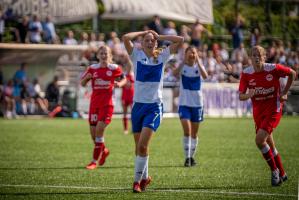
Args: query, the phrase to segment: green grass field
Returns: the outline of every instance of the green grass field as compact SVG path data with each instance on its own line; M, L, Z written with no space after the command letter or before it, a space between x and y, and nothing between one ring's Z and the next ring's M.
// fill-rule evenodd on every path
M61 119L50 120L46 119L40 120L0 120L0 199L220 199L259 199L263 200L272 199L298 199L299 149L299 117L284 117L274 134L278 150L281 154L289 180L279 187L271 187L269 169L256 147L254 141L254 128L252 119L206 119L200 128L200 142L196 157L199 165L193 168L187 168L183 167L184 160L182 146L182 132L178 119L164 119L158 131L151 142L150 151L149 173L154 180L146 192L139 194L133 194L131 190L134 172L134 145L132 135L123 135L121 120L116 118L109 126L106 132L106 144L111 153L104 166L92 171L84 169L91 159L92 144L89 134L87 121L83 120Z

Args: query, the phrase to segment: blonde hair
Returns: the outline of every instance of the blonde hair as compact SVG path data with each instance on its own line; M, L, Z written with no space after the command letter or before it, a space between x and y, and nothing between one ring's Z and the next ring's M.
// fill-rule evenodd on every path
M101 45L103 46L100 46L97 52L97 56L99 53L99 52L105 49L107 50L108 56L108 60L107 58L108 63L113 63L113 58L112 51L110 47L106 45Z
M258 51L261 56L265 58L266 56L266 51L262 46L258 45L257 45L253 47L251 51L251 54L252 56L254 51Z

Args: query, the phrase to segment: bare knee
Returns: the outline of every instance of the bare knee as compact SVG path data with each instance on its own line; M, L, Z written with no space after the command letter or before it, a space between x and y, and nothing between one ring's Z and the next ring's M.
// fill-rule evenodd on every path
M138 144L138 155L142 156L146 156L148 152L148 147L146 145L142 144Z

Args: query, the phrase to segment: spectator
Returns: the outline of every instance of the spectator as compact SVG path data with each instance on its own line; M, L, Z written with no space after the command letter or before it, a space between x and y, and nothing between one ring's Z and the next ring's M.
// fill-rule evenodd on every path
M251 47L255 46L260 44L260 38L261 40L260 36L261 38L259 27L258 29L257 27L253 29L250 35L250 43Z
M153 16L153 17L152 21L147 24L147 27L151 30L153 30L159 34L162 34L164 29L159 16L157 15Z
M17 28L16 26L15 33L17 42L22 43L28 43L28 39L29 23L29 18L28 16L24 16L22 19L22 22L18 23Z
M202 38L202 33L205 32L207 33L210 38L211 34L202 24L201 24L199 20L195 20L197 21L192 25L191 32L191 45L192 45L198 48L201 46L202 40L201 42Z
M35 102L43 112L44 114L48 114L49 110L48 112L48 100L44 98L44 93L43 93L39 84L38 79L34 79L33 82L32 86L33 91L32 96L34 98Z
M69 30L67 33L67 37L65 38L64 39L63 43L67 45L77 45L78 43L76 39L75 40L73 31Z
M5 26L5 21L4 16L1 9L0 10L0 43L3 42L3 38Z
M238 14L237 18L234 25L231 30L233 44L233 48L235 49L239 47L240 47L240 45L243 41L244 36L243 35L244 24L244 20L240 14Z
M46 99L48 100L49 104L49 109L51 110L58 106L59 104L59 95L60 97L59 92L58 82L58 78L56 75L53 79L53 81L47 86L46 91Z
M241 61L242 62L247 59L248 59L248 55L243 43L240 43L239 47L233 50L231 57L231 59L233 62L237 60L237 59Z
M47 44L52 44L57 43L57 38L54 24L51 20L51 17L48 15L46 18L46 19L43 25L44 35L43 34L44 38L44 39Z
M79 44L82 45L88 45L89 43L88 34L86 32L82 32L81 35L80 41Z
M180 28L180 37L181 35L184 39L184 43L185 42L189 43L191 40L190 34L188 34L192 31L191 30L188 26L184 25L183 24Z
M16 72L13 79L14 79L15 84L18 86L19 86L24 83L25 83L25 82L27 79L26 71L27 65L27 63L21 63L20 69L16 71Z
M223 42L222 42L220 46L220 55L223 61L226 62L229 60L229 53L227 49L227 44Z
M37 15L34 15L32 20L29 24L29 38L30 42L36 44L40 43L42 39L41 36L41 35L43 31L42 25Z
M15 100L13 94L14 87L13 86L13 81L11 78L7 83L3 90L3 95L2 99L4 96L4 116L9 119L16 117Z
M107 44L112 50L115 40L115 38L118 38L118 36L116 32L112 31L112 33L111 31L109 35L110 37L107 42Z

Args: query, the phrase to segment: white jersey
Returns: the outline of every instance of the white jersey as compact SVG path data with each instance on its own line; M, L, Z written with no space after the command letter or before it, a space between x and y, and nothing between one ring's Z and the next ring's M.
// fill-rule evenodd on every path
M169 48L164 49L160 54L157 59L147 57L143 50L134 47L131 55L130 55L134 68L135 79L134 88L134 102L145 103L162 103L163 79L163 75L165 64L170 56L170 52Z
M180 74L180 86L179 105L181 106L198 107L202 107L203 105L203 100L201 88L202 82L200 72L200 68L199 70L198 64L193 65L192 67L185 64L182 68Z

